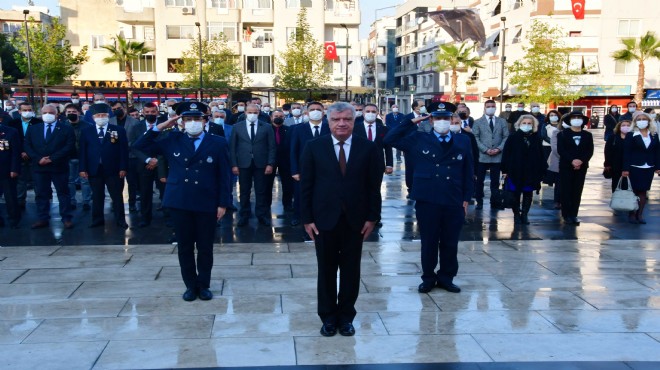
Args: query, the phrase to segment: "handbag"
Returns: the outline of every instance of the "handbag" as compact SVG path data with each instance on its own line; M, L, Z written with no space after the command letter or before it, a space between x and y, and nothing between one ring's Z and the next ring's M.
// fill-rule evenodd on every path
M627 184L627 189L622 189L621 187L624 177L621 177L614 192L613 192L610 203L610 208L616 211L634 211L638 210L639 206L639 198L633 192L630 180L628 177L625 177Z

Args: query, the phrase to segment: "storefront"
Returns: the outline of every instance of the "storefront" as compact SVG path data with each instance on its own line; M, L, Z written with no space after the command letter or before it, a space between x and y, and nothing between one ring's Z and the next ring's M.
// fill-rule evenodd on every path
M616 105L620 107L624 107L634 98L631 94L631 87L628 85L576 85L571 87L576 89L582 97L571 104L550 105L550 109L557 109L560 113L565 114L577 110L590 117L595 114L598 116L599 120L598 126L603 128L604 118L607 113L608 109L611 105Z

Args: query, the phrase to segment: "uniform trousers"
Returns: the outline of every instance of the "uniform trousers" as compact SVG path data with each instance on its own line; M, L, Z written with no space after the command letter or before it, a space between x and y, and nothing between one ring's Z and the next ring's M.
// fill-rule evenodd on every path
M105 189L107 188L109 194L112 201L114 217L115 221L121 223L125 223L124 204L122 194L124 186L124 179L119 177L119 173L114 173L110 175L104 175L103 166L99 164L97 175L93 176L89 176L89 182L92 189L92 223L97 223L104 222Z
M173 223L175 231L177 243L178 256L182 277L187 289L206 288L210 287L211 272L213 264L213 243L215 236L217 217L216 212L204 212L185 210L174 208L170 208L170 213ZM195 260L195 247L197 250L197 257Z
M359 230L354 230L347 221L346 215L343 211L336 225L330 230L319 230L319 235L315 235L315 243L318 267L317 295L318 299L318 315L324 323L343 324L352 322L356 314L355 305L358 296L360 283L360 267L363 237ZM339 268L339 291L337 294L337 272Z
M16 226L20 220L20 211L18 206L17 193L17 178L11 178L7 176L0 179L0 191L4 196L7 212L8 219L11 225Z
M50 199L52 195L51 183L55 187L59 204L59 212L63 222L71 221L72 217L71 210L71 200L68 188L68 171L52 172L46 172L34 171L32 177L34 181L35 193L35 199L37 208L38 218L41 221L48 221L50 218Z
M153 209L153 191L155 182L160 182L157 178L157 169L149 170L144 163L138 167L137 173L138 177L138 186L140 197L140 209L141 221L148 223L150 223L152 219Z
M560 176L560 186L561 212L563 218L577 217L587 171L587 168L582 167L581 169L577 170L570 168L560 168L559 174Z
M457 247L465 216L463 206L444 206L418 200L415 205L416 213L421 239L421 250L422 278L423 282L434 283L438 282L447 285L452 282L458 271ZM440 268L436 274L435 269L438 263L438 258L440 262Z
M240 201L239 217L250 217L251 213L251 206L250 197L253 183L254 183L255 195L255 213L258 218L266 218L270 219L270 206L267 201L266 192L266 175L264 174L265 168L259 168L254 165L253 161L250 167L239 169ZM272 193L272 188L270 190Z
M21 172L19 175L17 183L17 195L18 201L20 205L25 205L26 201L27 193L28 188L30 183L33 183L32 170L30 163L27 161L23 161L21 164Z

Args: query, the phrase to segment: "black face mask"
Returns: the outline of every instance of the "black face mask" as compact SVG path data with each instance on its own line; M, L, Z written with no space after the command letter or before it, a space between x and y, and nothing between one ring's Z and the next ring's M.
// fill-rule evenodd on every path
M467 112L461 112L457 114L459 115L459 117L463 120L468 118L468 116Z
M284 122L284 119L280 117L278 117L273 119L273 123L279 126L280 124L281 126Z
M67 119L71 122L77 122L78 120L78 115L74 113L71 113L66 115Z
M150 123L155 123L158 117L157 115L149 114L151 115L146 115L144 116L146 121Z
M124 115L125 114L123 109L118 109L114 110L115 115L118 117L123 117Z

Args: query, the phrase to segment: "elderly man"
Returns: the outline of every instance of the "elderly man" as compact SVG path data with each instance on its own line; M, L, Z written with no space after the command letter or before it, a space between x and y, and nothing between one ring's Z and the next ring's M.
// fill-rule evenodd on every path
M302 105L299 103L292 103L291 106L291 116L289 117L285 117L284 125L288 127L303 123L303 112Z
M355 111L350 104L341 102L329 106L328 112L331 135L320 136L306 143L301 159L301 203L302 219L307 233L315 242L318 265L318 282L317 286L318 314L323 323L320 333L324 336L334 336L337 331L344 336L353 336L355 332L352 322L356 314L355 305L360 287L360 264L363 241L369 236L380 217L381 205L380 187L382 180L382 159L375 144L364 138L353 135ZM340 273L339 291L337 291L337 269Z

